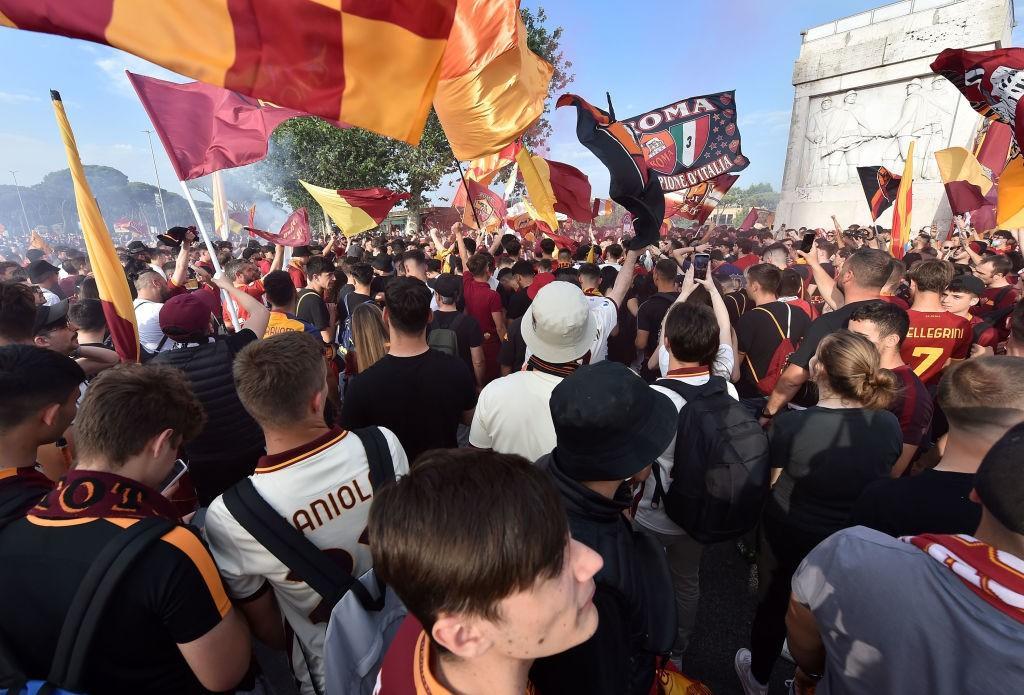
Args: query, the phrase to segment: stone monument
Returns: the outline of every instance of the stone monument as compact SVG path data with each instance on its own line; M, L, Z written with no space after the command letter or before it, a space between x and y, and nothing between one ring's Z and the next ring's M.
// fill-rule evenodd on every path
M881 165L902 176L910 143L915 140L912 226L917 229L936 223L942 230L950 224L951 213L934 158L935 151L954 146L971 148L981 119L952 85L931 72L929 65L943 48L993 49L1010 46L1010 32L1014 22L1012 0L904 0L803 31L800 55L794 66L793 79L795 91L782 192L776 219L790 227L831 227L834 214L842 225L872 223L856 168L860 166ZM877 220L882 226L891 226L892 208Z

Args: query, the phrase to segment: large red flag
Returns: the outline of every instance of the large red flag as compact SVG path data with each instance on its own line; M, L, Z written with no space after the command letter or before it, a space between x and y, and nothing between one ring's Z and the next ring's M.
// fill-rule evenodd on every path
M931 64L932 71L948 79L968 100L973 108L983 116L1000 121L1013 128L1018 144L1022 142L1024 131L1024 119L1017 117L1020 112L1020 74L1024 67L1024 48L1005 48L996 50L976 51L961 49L944 49Z
M258 161L266 156L269 139L274 129L285 120L310 114L279 106L232 91L200 82L179 84L126 72L164 146L179 179L184 181L200 177L222 169L236 167ZM342 129L349 126L337 121L327 121Z
M996 182L1006 165L1013 142L1013 133L1010 127L998 121L990 121L988 127L976 153L978 161L992 172L992 181Z
M751 230L758 219L758 208L752 207L750 211L743 221L738 229L740 231L747 231Z
M463 223L472 228L477 228L477 221L484 230L503 225L507 212L507 206L501 197L487 187L467 178L464 186L460 186L457 190L453 202L453 207L463 208ZM467 186L468 196L472 201L472 205L467 204Z
M260 237L275 244L291 247L308 245L311 238L307 208L303 207L293 212L287 219L277 234L257 229L250 226L244 227L250 234Z
M591 204L591 187L588 177L576 168L570 165L546 159L549 170L549 178L555 199L554 207L555 211L565 213L569 218L582 222L590 222L594 217Z

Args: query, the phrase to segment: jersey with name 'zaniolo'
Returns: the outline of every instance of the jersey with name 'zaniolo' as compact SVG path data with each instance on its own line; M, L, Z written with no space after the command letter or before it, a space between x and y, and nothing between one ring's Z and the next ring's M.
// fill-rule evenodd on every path
M372 495L367 456L359 437L347 431L335 429L301 447L275 455L262 457L250 479L257 492L283 517L346 571L357 577L372 567L366 528ZM269 589L273 590L285 618L301 645L292 640L291 660L303 694L314 692L304 665L312 671L319 692L323 692L323 654L327 625L331 610L314 590L291 574L289 569L249 534L227 510L222 497L218 497L209 508L206 520L206 530L211 550L231 595L238 603L253 600ZM388 444L397 477L408 473L408 462L403 448L391 430L380 428Z
M901 347L901 356L905 363L910 366L925 385L932 385L938 382L943 369L950 359L957 360L965 359L969 356L973 335L969 321L947 311L920 311L911 309L907 312L910 320L910 327L906 338Z

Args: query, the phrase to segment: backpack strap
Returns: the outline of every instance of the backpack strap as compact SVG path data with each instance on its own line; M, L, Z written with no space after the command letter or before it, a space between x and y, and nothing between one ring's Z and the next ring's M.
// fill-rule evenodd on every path
M772 312L760 306L753 310L758 310L763 312L770 316L778 331L782 340L788 339L789 319L787 319L787 332L783 332L778 321ZM789 305L786 303L787 309L789 309Z
M150 517L141 520L119 533L103 547L81 581L66 615L55 650L48 682L79 693L84 687L83 679L90 648L120 581L149 546L176 527L174 523L161 517Z
M668 389L680 395L687 403L701 397L721 392L726 392L725 382L724 378L716 375L711 375L707 383L700 385L695 385L687 384L677 379L666 378L657 380L654 384Z
M457 312L456 316L448 328L454 332L457 332L458 327L464 324L465 314L461 312Z
M396 477L393 461L387 441L379 427L368 427L352 431L361 441L366 451L369 465L369 476L372 490L375 492L386 483L394 481Z

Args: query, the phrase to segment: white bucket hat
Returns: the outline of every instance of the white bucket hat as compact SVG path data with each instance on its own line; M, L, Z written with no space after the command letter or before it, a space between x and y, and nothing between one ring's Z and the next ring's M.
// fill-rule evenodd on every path
M530 352L545 361L558 364L568 363L579 359L592 349L599 335L597 322L591 313L589 302L580 288L569 282L555 281L547 285L540 290L521 320L521 334Z

